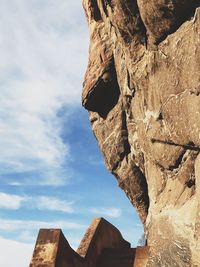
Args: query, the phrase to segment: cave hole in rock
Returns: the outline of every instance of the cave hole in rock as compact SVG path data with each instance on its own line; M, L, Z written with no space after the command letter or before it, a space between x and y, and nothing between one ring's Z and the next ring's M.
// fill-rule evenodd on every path
M181 5L177 4L177 18L178 16L177 26L179 26L183 23L185 23L183 22L190 19L195 15L196 7L197 9L200 5L200 4L199 0L193 0L191 1L186 1L188 2L185 6L185 8L181 8L180 9ZM179 1L180 3L182 2L180 1Z
M96 84L89 93L86 100L84 104L83 103L84 107L90 111L96 112L104 119L106 118L108 114L114 107L117 103L120 95L120 91L119 86L117 80L116 72L114 66L109 69L109 70L105 71L103 75L99 78Z
M171 31L168 31L156 41L157 46L160 42L161 42L165 40L168 35L173 33L186 21L191 19L195 14L196 8L200 7L200 3L199 0L194 0L190 1L177 1L177 3L175 5L173 12L167 7L164 7L159 10L163 13L163 18L167 19L171 19L171 21L174 21L173 25L170 30ZM174 18L175 16L176 20Z

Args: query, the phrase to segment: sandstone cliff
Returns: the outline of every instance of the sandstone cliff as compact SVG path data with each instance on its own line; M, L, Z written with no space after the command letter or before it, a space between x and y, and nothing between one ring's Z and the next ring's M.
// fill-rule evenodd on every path
M166 266L172 267L176 266L183 267L200 266L200 119L200 7L199 0L95 0L83 0L83 4L86 14L90 31L90 38L89 61L85 77L83 93L83 106L88 109L92 128L105 159L106 166L116 177L120 186L136 208L145 227L146 235L151 251L151 257L147 266L161 267Z

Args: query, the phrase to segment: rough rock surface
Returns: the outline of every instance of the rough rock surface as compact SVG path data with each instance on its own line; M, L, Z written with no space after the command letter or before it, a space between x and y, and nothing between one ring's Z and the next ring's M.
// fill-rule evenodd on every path
M199 0L105 0L83 0L83 4L86 14L90 31L90 43L88 68L85 77L83 93L83 105L89 112L92 129L97 139L108 169L114 174L122 188L136 208L145 227L148 244L151 248L151 257L147 266L191 267L200 266L200 123L200 7Z

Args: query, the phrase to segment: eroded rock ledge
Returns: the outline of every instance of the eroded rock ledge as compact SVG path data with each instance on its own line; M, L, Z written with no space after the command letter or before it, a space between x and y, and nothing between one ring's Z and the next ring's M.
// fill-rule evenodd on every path
M89 112L92 128L105 159L106 166L116 177L120 185L136 208L145 227L148 244L151 248L151 258L148 266L189 266L200 266L200 151L200 14L199 1L193 0L156 1L132 0L82 0L86 14L90 31L90 43L88 68L85 77L83 95L83 105Z

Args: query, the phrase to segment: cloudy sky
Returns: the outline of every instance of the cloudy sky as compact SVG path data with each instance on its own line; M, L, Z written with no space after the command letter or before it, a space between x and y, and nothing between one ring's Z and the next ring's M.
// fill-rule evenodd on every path
M86 229L94 217L104 217L119 228L125 238L135 245L142 234L142 228L136 213L123 193L118 187L114 177L106 171L103 160L89 126L87 113L81 106L81 95L83 76L87 64L88 48L88 31L80 0L0 0L0 133L0 252L0 265L4 267L28 267L39 228L61 228L73 248L77 247Z

